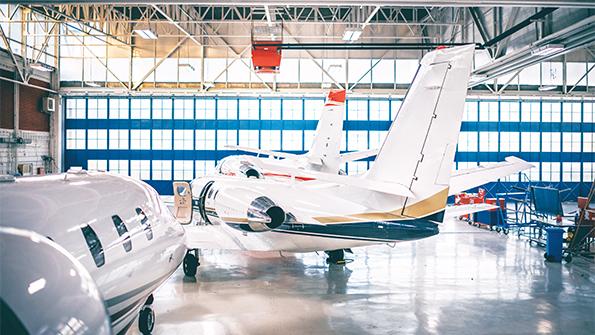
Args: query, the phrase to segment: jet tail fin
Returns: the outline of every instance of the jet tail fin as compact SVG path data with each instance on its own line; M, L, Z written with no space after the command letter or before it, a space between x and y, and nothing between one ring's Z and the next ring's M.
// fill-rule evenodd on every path
M402 208L402 215L420 217L443 209L446 203L451 172L464 109L465 98L473 60L474 45L463 46L432 51L424 56L414 80L392 125L372 167L364 176L365 179L406 185L415 195L415 199L410 198L405 201Z

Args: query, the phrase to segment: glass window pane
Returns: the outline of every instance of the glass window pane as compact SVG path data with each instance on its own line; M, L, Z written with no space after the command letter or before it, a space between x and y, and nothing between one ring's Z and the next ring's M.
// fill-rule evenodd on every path
M239 145L242 146L252 148L259 148L259 131L257 130L239 130Z
M172 117L172 99L153 99L152 102L152 118L155 119L171 119Z
M283 99L283 120L303 120L303 101L300 99Z
M185 98L179 99L179 98L174 100L174 119L194 119L194 99Z
M153 160L152 163L152 180L172 180L172 162L169 160Z
M107 160L88 160L87 163L87 170L92 171L107 171Z
M303 150L302 146L303 134L301 130L282 130L282 149L284 150L299 151Z
M239 99L239 118L243 120L249 120L247 119L258 120L259 118L259 99Z
M347 107L348 111L347 120L368 120L368 100L351 99L347 101Z
M109 171L118 174L126 176L130 175L129 174L128 170L129 168L129 164L128 160L109 160Z
M130 139L130 150L151 150L151 130L145 129L132 129L130 132L131 141Z
M173 162L174 176L174 180L180 180L189 181L194 178L194 161L190 160L174 160Z
M106 119L107 117L107 99L88 99L88 107L87 118L90 119Z
M369 110L370 120L390 120L390 115L389 111L390 111L389 100L369 100Z
M109 150L127 150L128 146L129 136L128 129L109 129Z
M521 135L521 151L526 152L539 152L540 150L540 133L536 132L522 132Z
M194 150L194 131L190 129L175 129L174 132L174 136L173 140L174 146L174 150Z
M136 99L131 99L130 104L130 119L151 119L151 107L150 105L151 101L147 98L134 98Z
M279 130L261 130L261 141L260 146L262 149L273 150L281 150L281 131Z
M86 100L78 98L76 99L68 98L66 101L66 119L86 119Z
M238 119L238 99L217 99L217 119Z
M87 149L100 150L107 149L107 129L87 129Z
M131 160L130 163L130 176L138 179L145 180L149 180L151 179L150 174L151 171L150 166L151 161L149 160Z
M360 151L368 149L368 131L355 131L351 130L347 132L347 140L348 146L347 150L352 151Z
M115 98L109 100L109 119L128 119L129 115L129 99L124 99Z
M261 99L261 119L265 120L266 119L278 120L281 119L281 101L277 99Z
M227 150L225 146L236 146L238 145L237 138L237 131L235 130L217 130L217 150Z
M196 138L195 149L198 150L215 150L215 130L196 130L196 134L195 132Z
M215 113L216 109L216 100L212 98L200 98L196 100L196 119L216 119Z
M172 129L152 129L152 150L172 150Z

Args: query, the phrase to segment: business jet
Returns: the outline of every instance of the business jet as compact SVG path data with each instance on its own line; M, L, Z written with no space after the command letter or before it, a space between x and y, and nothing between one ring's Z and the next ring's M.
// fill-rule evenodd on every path
M193 213L198 215L202 225L186 226L187 244L192 251L183 261L186 275L195 275L198 249L222 249L302 252L327 251L330 262L342 262L345 249L376 244L389 244L425 238L439 234L438 224L443 221L448 196L530 167L528 163L513 157L495 165L451 173L462 119L474 49L473 45L433 51L425 55L397 116L392 124L371 168L363 175L351 176L289 168L285 170L291 175L309 175L312 179L304 181L246 178L216 174L196 179L190 183L174 182L174 196L177 216L183 224L191 222Z
M215 169L217 173L230 176L241 176L251 178L275 178L279 179L288 178L289 176L278 171L286 167L335 174L345 174L339 169L343 163L370 157L376 155L378 150L374 149L340 154L341 141L345 108L346 90L330 90L327 95L325 103L314 136L310 150L303 154L297 154L239 146L227 146L227 148L257 154L257 156L245 155L231 155L221 160ZM297 176L292 177L297 180L310 180L309 178ZM265 160L262 156L269 156Z
M182 261L186 250L184 230L161 201L155 190L140 180L108 173L80 171L39 177L5 178L0 184L0 262L2 269L0 284L2 308L13 312L2 315L3 324L5 315L12 315L12 324L18 325L33 334L125 333L138 317L140 333L147 334L152 331L155 319L151 306L153 299L152 293L173 273Z

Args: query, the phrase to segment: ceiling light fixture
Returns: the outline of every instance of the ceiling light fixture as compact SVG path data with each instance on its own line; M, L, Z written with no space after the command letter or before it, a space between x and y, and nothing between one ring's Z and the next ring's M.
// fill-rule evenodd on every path
M548 44L543 46L534 48L530 51L532 55L541 56L546 56L554 54L565 50L565 46L561 44Z
M98 83L94 82L85 82L86 85L90 87L101 87Z
M550 91L555 89L558 87L555 85L541 85L543 86L539 86L538 89L540 91Z
M342 40L348 42L352 42L357 41L360 37L362 33L362 29L360 28L348 28L350 27L346 28L343 35Z
M52 72L53 70L53 68L48 65L42 63L36 62L31 64L30 63L29 67L36 70L46 72Z
M153 39L153 40L157 39L157 34L151 30L149 29L135 29L134 32L139 36L144 39Z

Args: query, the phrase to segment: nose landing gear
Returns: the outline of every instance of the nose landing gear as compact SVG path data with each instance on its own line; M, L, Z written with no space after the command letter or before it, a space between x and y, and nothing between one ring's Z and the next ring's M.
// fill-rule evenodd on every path
M189 249L186 253L186 254L183 260L183 268L185 276L192 277L196 276L198 266L201 264L199 262L198 249Z
M144 335L150 335L154 329L155 321L155 315L153 310L151 306L154 300L152 293L147 299L144 305L139 313L139 319L138 323L139 331Z

